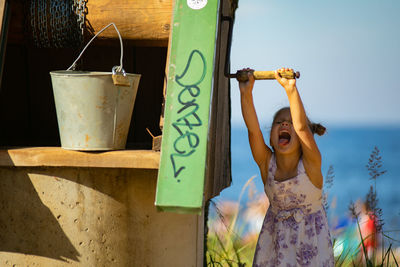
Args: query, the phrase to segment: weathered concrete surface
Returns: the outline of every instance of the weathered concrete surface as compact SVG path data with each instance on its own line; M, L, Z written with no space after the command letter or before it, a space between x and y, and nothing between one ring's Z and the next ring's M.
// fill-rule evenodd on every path
M198 216L157 212L154 205L157 170L90 168L28 168L0 167L0 266L202 266L203 243L202 245L203 231L202 218Z

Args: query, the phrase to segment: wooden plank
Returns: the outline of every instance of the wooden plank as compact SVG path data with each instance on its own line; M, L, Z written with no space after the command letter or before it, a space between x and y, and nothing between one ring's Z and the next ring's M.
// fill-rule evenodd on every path
M170 29L170 25L172 10L172 0L92 0L87 2L87 6L86 25L93 29L95 34L110 22L114 22L117 26L124 40L129 41L143 41L144 44L167 46ZM13 0L13 23L11 23L10 37L10 41L17 43L23 42L26 29L24 22L24 4L19 0ZM101 39L118 38L117 34L114 29L109 28L98 37Z
M172 0L123 0L97 0L95 1L87 1L87 7L89 12L87 15L87 19L93 27L96 32L110 22L114 22L118 27L124 39L162 40L168 40L172 9ZM116 32L111 30L104 33L103 37L107 38L117 38Z
M0 0L0 27L1 25L0 30L0 34L3 35L3 29L2 27L4 23L3 18L4 20L4 12L5 14L7 0Z
M219 0L204 0L198 1L176 0L173 13L173 23L168 72L164 125L156 198L156 205L160 210L184 213L201 213L203 203L204 183L206 164L209 113L211 97L216 37L216 28L218 16Z
M165 74L163 88L163 94L162 111L159 124L161 130L163 130L164 124L164 115L165 105L166 95L167 85L167 81L169 66L170 54L171 50L172 49L168 49L167 54L167 56L165 68ZM169 48L171 47L172 37L172 32L171 30L169 35L168 42L168 46ZM171 18L171 24L173 23L172 19L172 15Z
M32 148L6 149L0 150L0 166L5 167L15 166L16 167L37 167L41 166L58 167L85 167L108 168L122 168L145 169L158 169L159 163L160 153L148 150L126 150L102 152L85 152L65 150L58 147L36 147Z
M222 190L230 185L232 180L231 173L231 142L230 105L230 79L224 76L225 65L228 48L229 23L226 21L220 21L218 28L218 34L214 75L214 84L212 100L212 105L210 119L210 127L209 134L207 166L205 193L205 199L208 200L218 195ZM223 0L221 3L221 15L233 17L234 15L233 5L230 0Z
M8 30L9 10L9 5L8 0L0 0L0 91L1 89L2 75L3 71L5 54L7 40Z

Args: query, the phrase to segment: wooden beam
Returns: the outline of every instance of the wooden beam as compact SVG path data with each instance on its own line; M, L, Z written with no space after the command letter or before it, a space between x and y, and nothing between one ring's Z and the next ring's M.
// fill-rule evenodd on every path
M210 104L211 100L212 82L214 67L216 30L219 6L219 1L195 1L177 0L174 6L173 17L173 25L170 49L165 107L164 111L165 119L163 130L160 166L158 177L156 200L156 205L159 210L183 213L202 212L206 163Z
M92 0L87 2L87 6L86 25L94 30L94 34L112 21L116 24L124 40L129 41L133 41L146 45L151 44L157 46L167 46L170 30L170 25L172 10L172 0ZM10 32L10 37L13 42L18 43L23 42L26 29L24 25L24 13L23 15L24 6L22 2L17 0L13 0L12 7L13 15ZM118 38L117 33L111 27L99 36L100 39Z
M208 200L218 195L225 188L231 184L231 138L230 107L231 103L230 96L230 79L225 77L224 73L227 54L229 50L228 47L229 25L228 21L220 21L218 28L214 69L214 74L212 102L208 140L206 180L205 189L205 199ZM220 6L221 10L220 16L230 16L233 20L234 14L233 4L231 0L222 0Z
M170 25L172 9L172 0L166 0L97 0L95 1L88 1L87 4L88 11L87 20L92 26L96 32L106 25L110 22L114 22L117 26L121 33L123 38L128 39L151 40L168 40L170 29ZM116 32L111 30L104 33L103 37L108 38L117 38Z
M9 11L9 5L8 0L0 0L0 91L1 89L1 85L2 77L4 62L5 53L7 40L8 27Z
M6 8L7 0L0 0L0 26L3 26L3 21L4 15ZM2 36L3 32L3 30L1 27L0 29L0 33Z
M6 0L0 0L0 26L4 25L3 24L4 12L5 12ZM0 28L0 32L1 36L3 34L3 30L1 26Z
M158 169L159 163L160 153L148 150L127 150L100 152L85 152L65 150L59 147L33 147L31 148L24 148L6 149L0 150L0 167L78 167L114 168L150 169Z

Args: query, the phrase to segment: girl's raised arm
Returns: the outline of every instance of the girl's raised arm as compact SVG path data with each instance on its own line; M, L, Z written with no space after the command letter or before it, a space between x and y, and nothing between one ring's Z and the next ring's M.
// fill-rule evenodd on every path
M321 189L323 185L323 179L321 171L321 154L315 141L314 136L309 126L309 122L307 118L303 104L296 86L296 79L290 79L282 78L279 73L275 70L275 78L285 89L290 105L290 110L294 129L296 132L299 138L303 154L303 162L305 170L311 181L315 186ZM287 71L292 69L281 69L281 71L285 70Z
M247 82L239 82L240 93L241 99L241 104L242 114L246 125L248 130L248 136L251 149L253 157L258 166L259 166L263 182L265 184L267 176L267 172L268 164L272 154L272 152L268 146L266 145L260 128L259 123L254 105L252 92L254 85L255 80L251 69L244 69L248 71L248 78L249 78Z

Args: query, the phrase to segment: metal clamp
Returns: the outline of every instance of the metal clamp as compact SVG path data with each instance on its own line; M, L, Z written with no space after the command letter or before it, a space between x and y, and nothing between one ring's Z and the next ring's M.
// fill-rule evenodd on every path
M116 74L126 76L126 72L125 71L122 67L123 66L116 66L112 67L112 74L114 75L118 75Z

